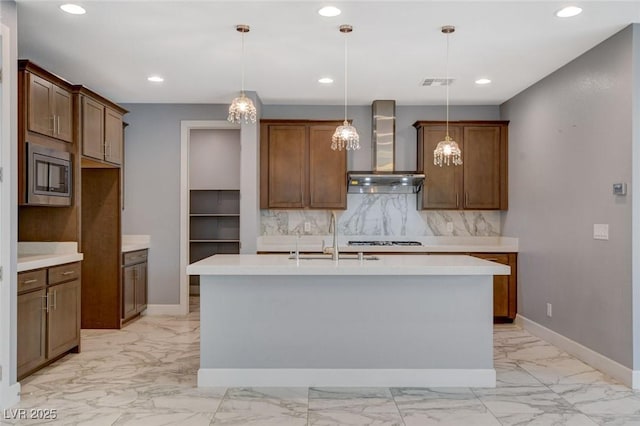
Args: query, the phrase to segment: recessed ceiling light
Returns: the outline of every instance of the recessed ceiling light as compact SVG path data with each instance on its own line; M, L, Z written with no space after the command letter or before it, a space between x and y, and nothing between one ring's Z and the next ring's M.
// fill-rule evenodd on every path
M556 14L557 17L565 18L569 17L573 17L581 13L582 12L582 8L575 6L568 6L557 11Z
M156 83L159 83L164 81L164 78L160 76L154 75L153 76L149 76L147 79L148 81Z
M486 78L481 78L475 81L475 83L479 85L485 85L491 83L491 80Z
M321 16L328 17L333 17L337 16L341 14L341 10L336 7L332 6L328 6L321 8L318 12Z
M334 82L334 80L332 78L328 77L323 77L318 80L319 83L324 84L330 84Z
M59 7L63 10L68 13L76 15L81 15L86 13L86 10L82 7L78 5L74 4L64 4Z

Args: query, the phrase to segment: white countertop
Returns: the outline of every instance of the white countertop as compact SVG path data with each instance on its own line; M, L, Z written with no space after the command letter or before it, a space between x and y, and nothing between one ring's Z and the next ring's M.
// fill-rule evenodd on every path
M330 259L302 259L298 261L290 259L288 255L279 254L261 255L227 255L219 254L202 260L187 267L187 273L191 275L234 275L238 276L257 275L354 275L358 276L377 275L509 275L511 267L465 255L416 256L412 255L379 255L377 260L342 259L337 263Z
M401 237L385 236L338 236L339 252L366 252L370 253L379 252L415 253L444 252L484 252L503 253L518 252L518 238L506 237L466 237L444 236ZM297 243L299 252L321 252L324 239L325 246L331 247L332 241L332 236L300 236L298 240L295 236L260 236L257 242L257 252L286 252L295 251ZM423 246L347 246L349 240L362 241L420 241Z
M77 252L77 242L18 242L17 272L20 272L53 266L79 261L83 260L83 254Z
M122 249L121 249L123 253L150 248L150 235L122 235Z

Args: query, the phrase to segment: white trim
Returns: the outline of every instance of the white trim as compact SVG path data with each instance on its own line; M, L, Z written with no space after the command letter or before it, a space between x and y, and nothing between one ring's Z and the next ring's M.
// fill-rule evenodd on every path
M640 389L640 371L635 371L585 346L518 314L515 319L515 323L536 336L554 345L596 369L612 377L626 385L635 389Z
M186 272L186 268L188 264L189 214L189 153L190 133L192 129L211 129L215 130L224 129L236 129L240 130L240 125L231 123L223 120L181 120L181 159L180 182L180 305L180 314L188 314L189 310L189 280ZM155 315L155 311L152 309L150 315Z
M14 406L20 402L20 395L21 385L19 382L11 385L8 388L0 387L0 409L4 410L5 409Z
M199 368L197 382L198 387L260 387L264 386L289 387L335 386L380 387L496 387L496 373L494 369L299 369L277 368L251 369L247 368L235 369Z
M185 314L184 309L181 304L148 304L146 310L141 314L148 316L160 316L167 315L176 316Z

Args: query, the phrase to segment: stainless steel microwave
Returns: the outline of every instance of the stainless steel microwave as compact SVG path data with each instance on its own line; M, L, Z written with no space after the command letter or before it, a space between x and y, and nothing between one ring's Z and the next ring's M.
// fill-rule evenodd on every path
M32 143L26 143L27 153L27 204L32 205L70 206L72 194L72 168L71 153L45 147Z

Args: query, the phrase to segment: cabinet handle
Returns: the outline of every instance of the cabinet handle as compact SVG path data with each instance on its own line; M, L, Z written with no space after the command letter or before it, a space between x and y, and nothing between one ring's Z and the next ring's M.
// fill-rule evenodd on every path
M49 310L48 295L49 294L45 294L47 295L41 296L43 300L44 306L43 305L43 310L45 310L48 314Z
M57 116L56 114L55 118L56 130L56 134L59 135L60 133L60 116Z
M50 119L51 119L51 127L49 129L52 133L53 134L55 135L55 115L52 115Z
M75 273L75 271L73 270L69 271L66 271L61 274L61 275L65 276L70 275Z
M460 207L459 206L459 195L460 194L456 193L456 208Z
M56 310L57 304L57 290L54 290L53 293L53 310Z
M468 192L465 192L465 207L468 207L469 203L469 196Z
M24 281L23 280L22 284L29 284L33 283L38 282L38 279L29 279Z

